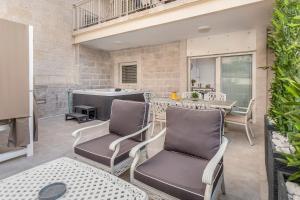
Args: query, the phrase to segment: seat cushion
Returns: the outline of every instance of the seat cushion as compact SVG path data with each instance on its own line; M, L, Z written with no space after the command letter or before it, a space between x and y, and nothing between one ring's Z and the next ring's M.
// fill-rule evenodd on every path
M120 136L115 134L108 134L101 137L96 138L92 140L82 143L78 145L74 148L75 153L92 160L98 162L107 166L110 166L111 156L112 158L113 153L114 152L109 149L109 145L114 141L119 138L120 138ZM120 150L116 158L115 159L114 164L117 164L126 159L129 157L129 153L132 148L138 144L136 141L128 139L129 140L122 141L120 145Z
M201 159L176 152L163 150L157 154L153 157L148 160L137 167L134 173L134 178L143 183L159 190L177 198L185 200L198 200L203 198L205 191L206 185L202 182L202 178L203 172L208 162L207 160Z
M147 126L148 120L149 104L147 103L142 102L130 101L119 100L115 99L112 104L111 111L109 130L110 132L121 136L125 136L134 133L143 128ZM145 140L145 136L146 130L145 132L133 138L131 139L133 139L140 142Z
M228 114L227 116L226 114L225 121L228 122L234 122L238 123L245 124L246 119L245 116L240 115Z
M184 153L203 158L204 159L209 160L215 155L219 148L221 141L221 137L224 123L223 120L223 111L215 109L203 110L198 110L175 107L171 107L167 109L167 120L166 125L167 129L166 132L165 149L168 150Z

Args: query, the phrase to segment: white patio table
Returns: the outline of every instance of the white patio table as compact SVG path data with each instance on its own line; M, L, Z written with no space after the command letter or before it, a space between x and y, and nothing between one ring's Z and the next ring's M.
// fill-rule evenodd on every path
M115 199L122 200L147 200L148 198L145 192L127 182L104 171L96 168L89 165L69 158L64 157L41 165L7 178L0 181L0 200L37 200L39 191L44 187L55 182L64 182L67 186L67 192L59 199L78 200L111 200Z

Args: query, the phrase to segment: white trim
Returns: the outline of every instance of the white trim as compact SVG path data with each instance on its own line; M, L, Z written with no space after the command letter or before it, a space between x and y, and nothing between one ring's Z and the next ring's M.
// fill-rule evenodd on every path
M216 92L218 95L221 91L221 55L220 57L216 57L215 75L215 86Z
M28 155L29 157L28 152L28 146L27 148L19 149L21 150L16 150L4 153L1 153L0 158L0 163L11 159L19 157L24 155Z
M166 182L150 176L146 174L144 174L140 172L136 169L135 172L136 172L140 174L148 177L164 184L169 185L175 188L177 188L181 190L186 191L186 192L194 194L198 196L204 197L204 195L197 193L194 192L186 189L184 188L182 188L172 184L170 184Z
M111 157L110 157L94 153L95 152L91 152L81 148L82 147L78 147L79 145L90 142L92 140L88 141L87 141L83 143L79 144L74 148L76 148L87 153L93 154L94 155L100 157L106 158L110 160L113 158ZM128 149L130 150L120 153L122 154L117 154L116 158L117 158L125 154L130 152L131 149ZM100 139L101 137L97 138L94 139ZM124 160L120 161L121 162ZM117 162L116 164L118 164Z
M257 65L256 56L256 52L252 52L252 99L255 99L256 101L256 71ZM256 121L256 102L255 100L253 107L254 109L252 111L253 117L252 117L254 124Z
M140 85L141 81L141 75L140 62L139 64L138 60L134 60L136 61L124 62L119 62L118 65L118 69L117 67L118 73L117 72L118 76L117 79L118 85L122 88L134 88L138 89ZM123 83L122 80L122 67L128 65L136 65L137 69L136 74L136 79L137 79L136 83Z
M29 110L29 128L30 138L30 142L27 146L27 156L33 156L33 26L30 25L28 31L29 29Z

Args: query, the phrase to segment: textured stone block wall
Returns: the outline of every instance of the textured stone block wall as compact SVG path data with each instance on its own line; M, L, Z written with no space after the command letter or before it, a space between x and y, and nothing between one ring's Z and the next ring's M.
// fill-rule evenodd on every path
M140 84L135 87L135 88L153 92L157 95L162 96L167 96L171 91L180 91L180 66L182 57L180 56L181 51L181 47L180 42L173 42L169 43L160 45L148 46L137 48L114 51L111 52L115 73L114 74L114 82L116 87L127 87L119 84L118 77L118 72L116 72L120 63L125 62L137 62L141 70L141 79Z
M20 0L0 0L0 17L9 20L21 23L33 25L34 33L34 91L38 104L39 117L45 117L66 113L68 103L67 92L69 89L84 88L93 88L106 87L110 85L110 74L108 68L110 64L109 57L109 53L104 53L99 51L73 45L72 31L73 21L72 6L77 0Z
M106 51L91 49L87 47L80 45L79 48L79 85L83 88L107 88L112 87L112 63L110 53Z
M28 1L18 0L0 0L0 17L9 20L27 24L33 25L34 35L34 53L34 84L35 94L39 102L39 114L41 117L60 114L66 111L67 101L65 91L68 87L71 87L77 83L74 79L76 71L74 67L75 56L74 51L72 33L72 3L76 1L68 0L54 0L50 1L44 0L32 0Z

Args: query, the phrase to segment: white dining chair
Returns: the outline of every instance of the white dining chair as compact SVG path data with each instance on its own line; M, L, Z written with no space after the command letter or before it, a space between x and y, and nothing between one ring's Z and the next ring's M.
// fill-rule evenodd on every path
M210 107L209 103L206 101L194 101L186 99L187 100L182 100L181 104L182 102L182 105L181 106L185 108L194 109L209 109Z
M252 139L253 138L255 137L254 133L251 128L250 123L252 116L252 110L254 103L255 99L251 99L247 108L243 107L234 107L238 110L235 110L225 116L225 120L226 124L234 124L244 126L246 131L247 137L251 146L253 143ZM252 137L251 139L251 135Z
M226 94L225 94L221 92L209 92L204 95L204 100L211 101L213 100L226 101Z
M163 124L167 123L166 122L166 111L169 106L174 106L178 105L178 103L172 100L168 100L163 98L156 98L151 101L152 113L152 124L151 137L153 136L156 123L159 123L160 125L160 130L164 129L163 128Z

